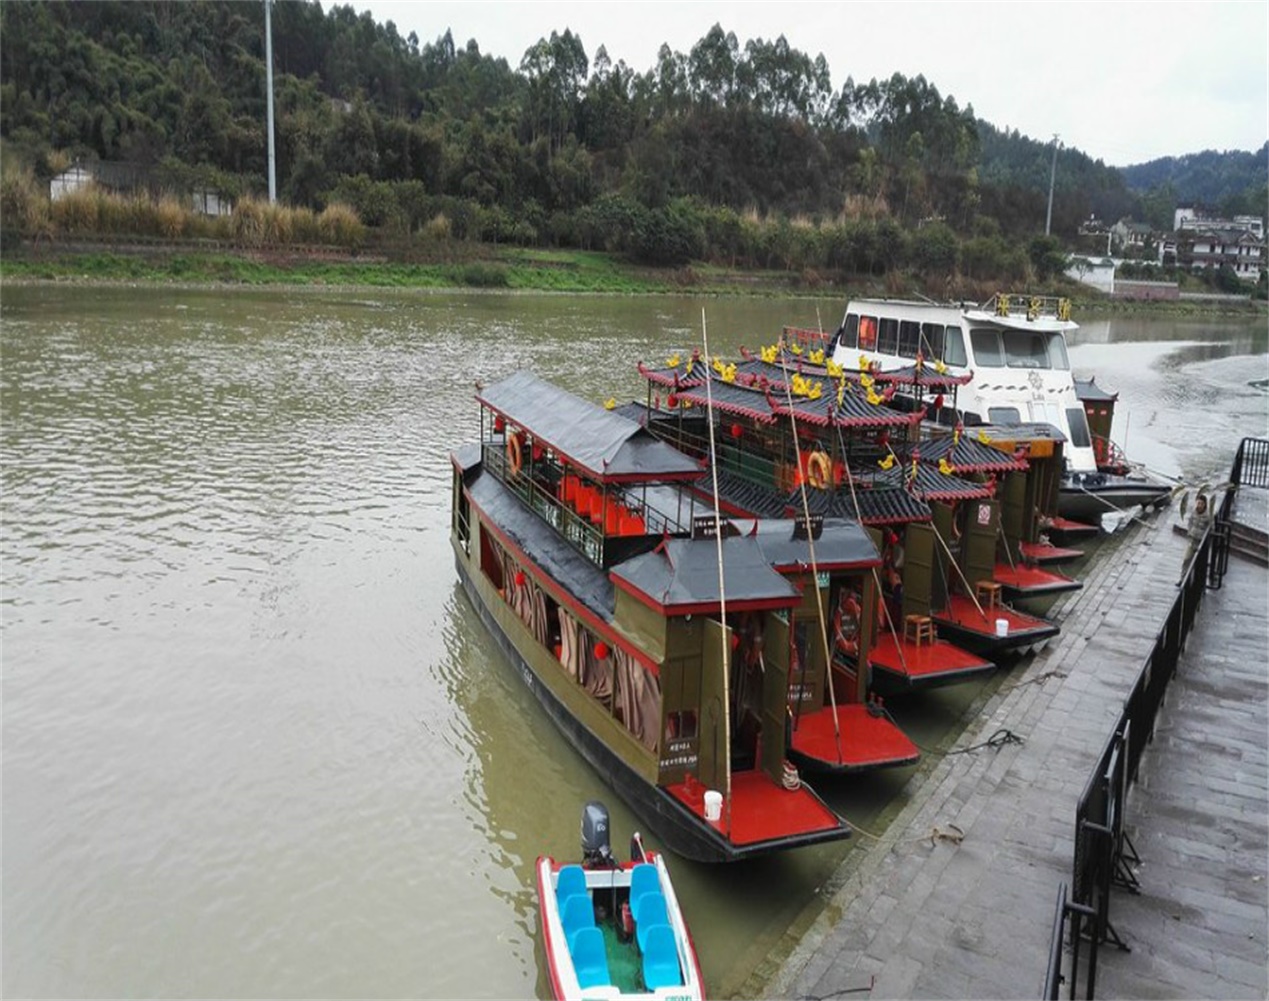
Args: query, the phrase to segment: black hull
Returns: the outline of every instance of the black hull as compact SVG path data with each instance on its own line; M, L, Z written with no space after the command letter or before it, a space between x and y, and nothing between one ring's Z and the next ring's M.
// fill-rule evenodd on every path
M872 664L872 681L871 690L878 695L887 696L911 694L959 684L995 672L998 668L993 661L984 665L953 671L941 671L937 673L915 677ZM944 627L940 626L941 633Z
M483 601L464 561L456 556L456 565L464 590L487 628L519 675L557 727L604 781L641 820L662 845L674 853L695 861L713 863L738 861L787 849L842 839L849 834L840 829L760 842L752 846L735 846L667 792L650 783L593 735L565 707L539 678L500 626Z
M1058 512L1062 517L1078 521L1098 520L1107 513L1120 512L1136 507L1160 507L1170 501L1171 487L1133 477L1124 477L1113 474L1098 473L1083 483L1064 478L1059 491Z
M1080 590L1083 586L1082 582L1077 580L1063 581L1049 584L1020 587L1002 583L1002 593L1006 600L1011 602L1021 600L1047 598L1059 594Z

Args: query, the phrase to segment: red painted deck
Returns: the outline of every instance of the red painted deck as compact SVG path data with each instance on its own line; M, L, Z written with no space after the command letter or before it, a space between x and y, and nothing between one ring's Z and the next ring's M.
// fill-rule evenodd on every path
M895 637L887 631L877 642L869 653L869 661L874 670L897 675L909 687L946 683L951 678L962 680L995 669L995 664L941 639L918 645L902 638L896 643Z
M871 714L865 704L838 704L836 732L831 705L815 712L802 714L793 724L792 751L827 770L838 771L853 771L909 764L919 760L919 750L887 716Z
M1071 561L1080 558L1085 554L1082 550L1056 546L1051 544L1026 542L1021 542L1020 547L1022 556L1028 561L1043 564L1053 564Z
M1055 571L1021 563L1011 566L1006 563L996 563L993 572L993 579L1008 589L1024 594L1031 593L1040 594L1079 589L1082 583Z
M725 802L721 821L712 825L736 845L750 845L796 835L835 830L842 826L841 820L808 789L787 790L759 770L733 773L732 781L730 813ZM704 817L704 785L693 781L666 787L672 795L699 816Z
M950 596L948 608L931 614L935 624L946 622L965 630L993 640L1005 638L998 637L996 631L996 619L1005 619L1008 624L1008 636L1031 633L1052 634L1054 626L1046 620L1020 612L1005 606L999 606L981 611L970 598L959 594Z
M1101 529L1097 526L1071 520L1059 516L1052 518L1048 527L1052 531L1071 537L1094 535L1098 535Z

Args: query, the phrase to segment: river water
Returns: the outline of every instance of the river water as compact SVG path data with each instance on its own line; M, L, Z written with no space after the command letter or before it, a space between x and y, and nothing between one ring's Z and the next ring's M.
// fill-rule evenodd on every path
M531 865L538 854L575 855L581 805L592 797L609 803L616 848L638 824L561 739L495 649L458 587L449 544L450 449L477 432L474 384L526 367L592 400L644 398L635 364L700 344L703 312L714 351L771 343L782 324L835 326L843 307L838 301L291 290L78 288L7 285L0 300L0 440L3 444L3 995L39 997L531 997L547 990L539 968ZM1073 366L1120 396L1117 433L1152 469L1193 480L1222 475L1241 436L1266 434L1267 396L1251 384L1269 374L1265 322L1256 320L1089 320L1071 345ZM712 995L732 994L827 884L852 847L839 843L728 869L671 861ZM900 721L926 746L951 740L986 689L978 683L893 704ZM819 787L840 811L866 828L902 807L909 769Z

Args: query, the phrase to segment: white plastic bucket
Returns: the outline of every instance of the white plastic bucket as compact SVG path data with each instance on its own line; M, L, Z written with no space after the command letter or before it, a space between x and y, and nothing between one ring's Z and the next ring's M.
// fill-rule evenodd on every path
M710 822L718 822L721 818L723 797L721 792L713 790L707 790L704 795L704 809L705 819Z
M995 619L996 635L999 637L1007 637L1009 630L1009 624L1007 619L1001 618Z

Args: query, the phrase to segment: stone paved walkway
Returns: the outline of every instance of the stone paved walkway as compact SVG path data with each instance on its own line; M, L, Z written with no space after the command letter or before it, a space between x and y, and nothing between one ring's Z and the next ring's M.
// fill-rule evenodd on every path
M1075 805L1173 599L1185 542L1171 532L1166 512L1153 524L1121 533L1085 572L1085 587L1052 609L1063 631L1051 647L1015 668L956 746L968 748L1006 727L1025 742L942 757L883 836L850 856L845 881L807 931L800 925L775 952L786 958L760 993L769 997L1038 998L1042 992L1058 884L1071 878ZM1126 827L1142 857L1140 897L1117 890L1111 902L1111 922L1133 951L1100 950L1098 997L1266 997L1269 840L1269 790L1266 662L1269 573L1233 557L1224 589L1208 593L1129 800ZM951 834L953 825L965 834L962 842L928 836L935 829Z

